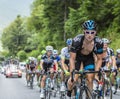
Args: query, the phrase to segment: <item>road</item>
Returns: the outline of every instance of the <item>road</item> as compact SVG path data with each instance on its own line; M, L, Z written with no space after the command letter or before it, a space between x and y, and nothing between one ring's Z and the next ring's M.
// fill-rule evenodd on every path
M39 89L35 83L34 85L34 89L30 89L30 88L26 86L25 75L21 78L5 78L5 76L1 74L0 75L0 99L40 99L39 96L40 92L39 94ZM115 95L114 94L113 99L119 99L120 95L120 91ZM50 98L53 99L59 99L58 97L56 98Z

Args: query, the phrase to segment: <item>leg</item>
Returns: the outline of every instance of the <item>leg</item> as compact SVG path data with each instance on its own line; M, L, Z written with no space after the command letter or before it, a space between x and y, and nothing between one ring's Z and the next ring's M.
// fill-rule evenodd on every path
M88 86L92 92L93 89L93 81L95 77L95 75L93 74L87 74L87 79L88 81L87 82Z
M46 75L43 75L41 82L41 89L40 98L44 98L45 96L44 91L46 78Z

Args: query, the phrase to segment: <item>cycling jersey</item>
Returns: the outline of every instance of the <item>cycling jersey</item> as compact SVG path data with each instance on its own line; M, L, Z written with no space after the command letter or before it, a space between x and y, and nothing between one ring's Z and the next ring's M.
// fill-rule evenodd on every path
M76 53L76 60L75 69L78 70L80 69L81 62L83 62L84 69L87 70L94 70L95 67L94 62L95 64L94 59L93 53L96 54L102 54L103 52L103 43L101 39L97 37L94 38L94 46L92 52L91 52L87 55L83 55L81 52L82 48L83 49L82 45L83 46L84 35L82 34L80 34L76 36L73 40L71 48L71 52Z
M65 63L68 67L69 64L70 54L68 50L68 47L64 47L61 51L61 59L64 59L65 61Z
M47 70L49 68L53 67L53 65L56 60L53 56L52 54L49 58L46 54L42 56L41 60L43 63L43 69Z
M111 56L114 56L114 52L111 48L107 48L107 52L106 57L105 56L102 60L102 67L106 66L106 63L110 62L111 64L112 59L111 61Z
M59 55L55 57L55 58L58 63L61 59Z
M116 57L116 63L117 67L120 67L120 58Z
M36 63L29 63L30 70L33 71L34 68L35 70L36 64Z

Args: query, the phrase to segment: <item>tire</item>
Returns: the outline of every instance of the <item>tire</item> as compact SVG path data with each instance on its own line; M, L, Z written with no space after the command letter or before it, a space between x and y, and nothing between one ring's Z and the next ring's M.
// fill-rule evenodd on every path
M22 76L18 76L18 78L22 78Z
M113 94L112 96L113 93L112 90L112 86L110 80L105 80L104 89L104 95L105 99L112 99Z
M33 89L33 77L31 75L30 84L30 88Z
M66 92L60 92L60 99L66 99Z
M87 96L87 99L94 99L93 95L89 88L87 87L81 87L80 90L80 94L79 99L86 99Z

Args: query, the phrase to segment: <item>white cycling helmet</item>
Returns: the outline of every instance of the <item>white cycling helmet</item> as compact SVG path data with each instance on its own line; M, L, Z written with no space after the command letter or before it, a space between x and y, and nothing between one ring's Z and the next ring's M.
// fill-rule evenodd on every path
M46 51L53 51L53 47L51 46L46 46Z
M111 42L106 38L102 38L102 42L108 44Z
M54 55L58 54L58 50L53 50L53 55Z
M118 54L120 54L120 49L117 49L116 52Z
M35 57L31 57L27 58L31 61L37 62L35 61L37 61Z

